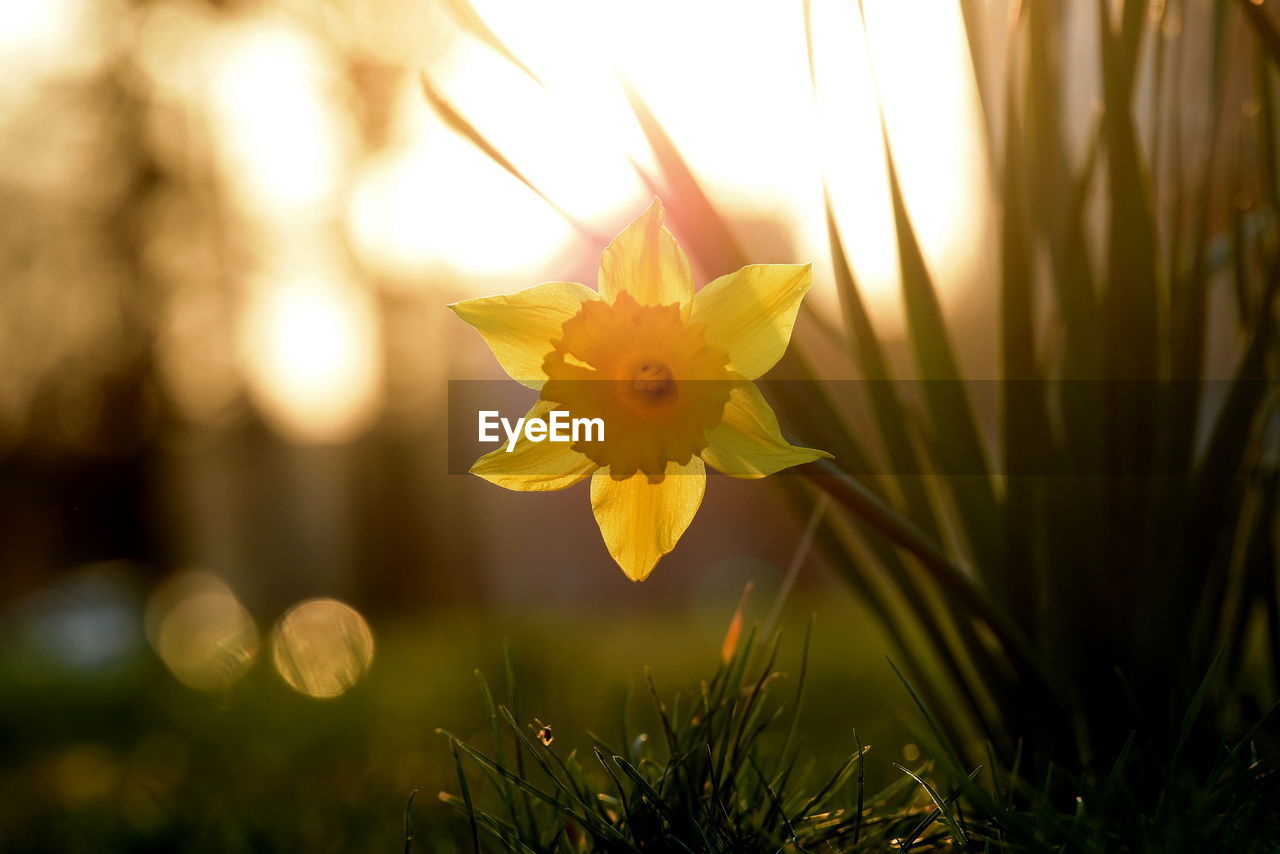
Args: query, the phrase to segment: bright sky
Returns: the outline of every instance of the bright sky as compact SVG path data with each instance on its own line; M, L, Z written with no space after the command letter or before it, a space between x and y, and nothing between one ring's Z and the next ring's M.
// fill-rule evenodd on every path
M827 252L820 191L824 176L830 182L854 265L885 321L895 325L896 264L875 88L879 84L914 218L928 252L951 265L967 262L983 188L976 136L976 98L956 5L932 2L868 2L869 43L864 37L854 3L814 1L819 88L816 105L809 83L802 14L797 6L769 2L660 0L643 4L558 0L537 4L481 1L477 4L492 28L545 83L540 87L475 39L463 39L429 69L451 100L546 193L583 221L612 223L641 206L647 194L626 159L650 164L649 151L618 85L625 77L641 92L717 200L730 211L776 217L791 229L798 253L821 262ZM403 93L399 139L395 147L368 167L351 207L353 229L371 258L402 271L441 262L471 273L521 273L577 238L556 214L426 112L411 80Z
M649 197L628 159L652 166L648 149L618 84L624 77L643 95L718 203L731 214L780 222L789 232L796 257L757 261L815 261L818 302L833 306L821 182L828 181L850 257L873 310L888 331L899 325L895 251L878 117L879 90L913 219L944 290L964 278L987 210L977 137L976 98L957 5L929 0L867 0L867 37L853 2L813 0L818 92L811 90L801 5L757 0L646 0L642 2L475 0L482 19L537 74L541 86L472 36L432 40L420 57L402 33L399 55L373 58L407 66L392 109L390 142L369 155L359 149L358 104L340 50L377 50L377 43L360 44L361 21L381 14L381 0L347 3L351 21L301 21L269 3L222 17L200 6L174 0L138 10L130 33L158 97L183 99L207 132L228 199L250 238L235 345L248 390L279 430L300 441L343 441L357 434L378 410L382 366L369 272L385 287L444 287L449 296L477 295L563 276L553 266L568 250L595 251L555 211L440 122L418 92L414 64L425 65L442 90L526 175L572 215L604 231L640 212ZM0 69L59 61L91 34L92 3L13 0L0 15ZM437 11L434 25L449 26L439 0L418 0ZM355 40L347 45L329 43L325 33Z

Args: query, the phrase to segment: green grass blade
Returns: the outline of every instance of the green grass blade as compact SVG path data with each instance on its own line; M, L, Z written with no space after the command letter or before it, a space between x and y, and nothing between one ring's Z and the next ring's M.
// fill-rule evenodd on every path
M983 4L972 2L960 2L960 7L979 105L981 127L983 131L984 149L988 155L988 163L995 166L995 136L992 106L986 71L986 59L993 54L985 44L983 29L984 8ZM993 167L992 174L996 173Z
M1103 296L1109 379L1152 382L1158 376L1157 342L1158 334L1157 243L1146 168L1140 153L1132 117L1133 57L1129 52L1141 29L1141 11L1137 12L1137 25L1130 10L1140 5L1127 2L1121 34L1111 35L1109 4L1100 3L1098 16L1103 33L1103 86L1107 119L1103 128L1109 180L1107 286ZM1115 402L1121 443L1126 459L1138 460L1149 445L1149 420L1154 410L1126 390Z
M551 207L587 241L593 245L604 246L607 242L606 238L589 227L558 204L533 183L500 151L489 141L487 137L465 118L434 83L426 72L419 73L420 86L427 101L448 127L469 141L500 167L523 184Z
M794 825L788 817L778 797L753 757L748 757L750 765L769 798L772 807L781 817L792 843L798 851L806 851L797 836Z
M496 707L490 687L478 668L474 672L480 686L486 714L490 724L490 730L494 745L495 757L500 764L507 765L506 746L501 731ZM500 778L496 782L498 791L511 816L513 822L519 826L521 819L515 796L508 782Z
M476 811L471 796L470 789L458 750L458 742L450 735L450 747L468 819L474 854L480 854L479 836L476 818Z
M513 715L519 715L518 689L509 639L504 639L503 650L504 673L508 692L508 705ZM533 810L532 805L524 788L520 786L521 800L525 809L525 815L530 827L537 833L538 825ZM518 737L520 733L516 730L517 739L514 745L514 755L517 772L522 780L525 776L524 752L521 748Z
M489 27L469 0L444 0L444 5L462 29L493 50L539 85L544 85L537 76Z
M850 535L829 522L824 522L818 533L819 540L829 553L844 556L835 563L837 569L875 615L909 672L921 677L921 683L930 695L926 698L935 705L939 699L932 681L922 681L925 670L918 657L917 644L898 615L900 608L889 600L889 594L882 590L886 574L899 584L909 577L908 569L881 535L869 531L868 544L876 556L874 564L886 568L888 573L881 573L861 559L846 538ZM960 686L967 686L949 656L949 647L939 647L944 662ZM923 619L916 611L915 620L932 632L936 627L932 619ZM958 732L952 731L952 735L958 739Z
M1171 761L1171 767L1178 768L1178 760L1188 741L1195 726L1199 719L1209 693L1212 688L1223 660L1223 652L1219 651L1209 666L1183 717L1176 746Z
M808 681L809 659L812 635L816 620L816 612L810 618L806 625L800 660L800 667L796 690L792 704L789 722L773 777L776 781L795 741L798 723L804 707L806 686ZM820 517L817 521L821 523Z
M1003 645L1006 655L1030 677L1047 687L1042 667L1038 664L1032 647L1020 628L958 567L916 527L859 482L829 465L818 464L809 470L822 472L824 476L814 478L816 484L830 492L834 498L919 560L944 593L954 597L973 616L984 621Z
M968 837L961 823L953 813L945 799L923 778L901 765L894 762L895 767L915 780L926 792L935 805L953 835L954 840L962 849L968 846Z
M404 854L410 854L414 837L413 806L418 790L414 788L411 792L406 802L404 813L404 843L403 850Z
M1280 67L1280 30L1263 4L1252 2L1252 0L1238 0L1237 4L1263 52L1275 66Z
M944 437L936 445L945 471L965 473L947 481L956 498L956 509L964 525L968 545L981 569L1000 565L997 507L987 457L972 408L961 382L963 378L949 342L949 337L937 294L907 212L882 115L881 126L897 237L902 289L910 339L921 374L925 400L937 431Z
M1044 471L1048 455L1045 446L1050 432L1038 365L1030 242L1026 229L1030 212L1023 195L1027 177L1021 154L1024 145L1015 97L1014 75L1009 76L1006 100L1002 220L1001 309L1000 332L1003 382L1001 400L1002 432L1005 478L1005 492L1002 518L1004 547L1001 561L986 572L991 589L1028 634L1038 621L1039 575L1042 570L1036 550L1038 537L1037 522L1043 515L1037 511L1042 485L1039 473Z
M707 197L684 158L638 92L627 82L623 81L624 92L661 170L666 192L662 195L673 222L688 244L704 275L713 278L736 270L749 263L727 223Z
M1260 322L1253 330L1212 431L1192 485L1192 502L1187 517L1194 525L1183 560L1191 568L1207 566L1215 549L1225 520L1233 517L1241 499L1240 480L1243 464L1252 445L1248 440L1268 391L1267 355L1273 348L1276 332L1272 319L1280 286L1280 260L1276 260L1271 271L1259 314Z
M865 793L865 761L859 761L857 772L857 797L855 826L853 832L853 839L855 846L860 838L863 820ZM865 751L855 728L852 733L857 747L857 752L860 757L864 755Z
M803 823L814 810L821 808L828 798L837 791L848 779L856 769L860 776L863 772L860 767L864 760L863 751L859 745L859 752L852 754L827 780L819 789L805 804L795 819L796 823Z
M939 538L938 524L922 478L914 475L925 470L905 426L911 425L894 387L894 378L849 263L834 215L830 196L824 186L825 216L838 297L844 315L850 347L867 381L866 388L878 430L893 470L904 474L898 480L909 515L932 537Z
M886 660L908 692L918 709L922 714L933 737L941 749L952 773L959 779L963 779L966 774L963 761L954 744L947 736L942 725L930 707L923 700L913 684L890 658Z

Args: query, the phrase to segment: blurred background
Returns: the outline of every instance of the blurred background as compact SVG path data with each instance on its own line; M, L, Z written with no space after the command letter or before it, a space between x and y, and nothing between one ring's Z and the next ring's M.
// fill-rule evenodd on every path
M983 287L992 212L973 65L955 4L868 3L865 32L853 3L812 4L824 88L813 90L798 3L395 0L201 2L197 0L4 0L0 15L0 461L0 847L9 850L331 850L396 846L405 796L419 787L427 823L450 821L431 801L452 773L437 725L465 735L481 721L472 669L498 677L503 638L509 638L534 711L572 743L579 728L615 719L623 685L647 663L674 688L706 675L746 580L755 580L754 610L766 612L805 523L772 485L711 479L703 509L678 548L643 586L628 583L604 551L582 486L557 495L515 495L447 470L447 381L502 376L480 339L444 308L448 302L564 279L593 283L602 244L647 206L651 151L624 94L632 86L670 133L754 262L814 262L817 315L837 319L822 200L825 179L855 272L892 353L898 354L897 257L877 110L878 89L909 204L970 377L993 376L995 288ZM884 640L813 555L806 561L790 622L821 602L813 667L840 703L811 705L813 740L838 755L853 724L890 759L916 750L900 719L909 702L883 665ZM551 203L449 128L422 97L422 71ZM1086 60L1067 88L1083 119L1071 144L1084 145L1095 48L1087 20L1061 42ZM809 320L796 332L833 380L857 376ZM1003 33L1003 4L988 4L992 39ZM494 49L500 38L526 68ZM699 269L699 284L728 271Z

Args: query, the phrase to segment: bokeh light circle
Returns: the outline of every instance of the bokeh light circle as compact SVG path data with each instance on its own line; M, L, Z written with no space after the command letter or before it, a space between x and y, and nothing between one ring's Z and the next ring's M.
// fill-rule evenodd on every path
M173 577L160 586L149 599L146 615L147 637L160 658L179 681L196 690L217 691L231 687L251 666L259 647L258 630L251 616L222 579L205 572L187 572Z
M355 609L335 599L314 599L297 604L285 614L276 628L273 637L273 660L277 672L296 691L314 698L330 698L343 694L359 681L371 664L374 653L374 639L367 622Z

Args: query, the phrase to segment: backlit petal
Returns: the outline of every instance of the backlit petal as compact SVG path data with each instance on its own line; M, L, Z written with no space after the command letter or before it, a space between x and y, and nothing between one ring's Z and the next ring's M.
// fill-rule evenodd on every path
M562 489L578 483L598 468L597 464L579 452L572 450L570 443L549 441L531 442L522 433L513 450L507 453L505 438L499 447L479 458L471 467L470 472L504 488L520 491L550 491ZM539 400L528 412L524 418L543 418L555 407L555 403Z
M833 456L823 451L793 446L782 437L776 416L753 382L735 383L720 423L706 433L707 446L701 453L702 458L715 469L731 476L749 479L763 477L789 467Z
M560 336L563 323L579 312L583 302L598 299L598 295L580 283L553 282L538 285L515 293L460 301L449 306L458 316L478 330L508 375L528 387L540 388L547 378L542 369L543 360L552 350L552 340Z
M688 304L693 297L694 287L689 261L673 236L663 225L665 214L661 203L656 197L648 210L624 229L609 245L602 255L599 274L599 295L611 302L623 291L629 292L638 303L645 305Z
M713 281L698 292L693 303L692 320L706 324L707 343L723 348L729 355L729 369L749 379L756 379L773 367L786 350L801 301L812 283L811 265L751 265Z
M647 577L661 557L671 551L692 520L702 500L705 489L705 468L699 457L693 457L686 466L669 461L662 481L654 485L642 472L624 480L616 480L604 469L596 472L591 483L592 508L609 552L627 576L635 582Z

